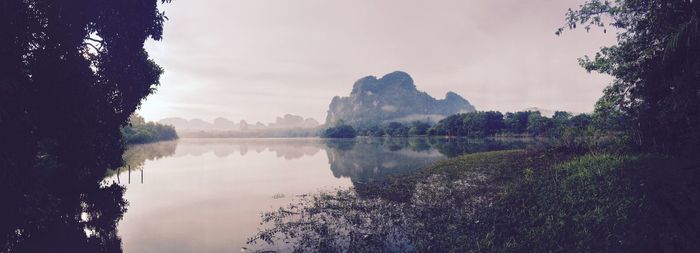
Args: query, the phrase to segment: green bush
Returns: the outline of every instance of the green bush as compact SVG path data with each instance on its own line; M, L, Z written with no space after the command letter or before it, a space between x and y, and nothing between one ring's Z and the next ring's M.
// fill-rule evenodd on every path
M342 124L340 125L328 128L327 129L323 131L322 136L324 138L352 138L356 137L357 134L355 130L352 126Z
M121 128L122 137L127 144L135 144L155 142L160 141L173 140L179 138L173 126L150 122L145 122L141 116L135 114L131 117L128 125Z

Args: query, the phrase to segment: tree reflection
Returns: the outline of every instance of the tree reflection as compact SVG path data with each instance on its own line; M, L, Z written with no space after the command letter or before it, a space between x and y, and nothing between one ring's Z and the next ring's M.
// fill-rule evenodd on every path
M432 138L421 137L417 138L361 138L350 140L325 140L325 147L334 177L349 177L357 189L366 183L382 179L392 175L407 174L428 166L437 161L449 157L465 154L499 150L518 149L535 144L534 140L518 139L479 139L457 138Z
M118 185L101 185L97 183L86 183L78 186L55 187L37 184L20 186L16 184L3 184L0 188L3 194L2 218L0 220L0 228L3 234L3 247L6 252L121 252L121 240L117 233L116 226L126 210L127 202L123 199L124 188Z
M120 168L107 170L106 177L109 177L127 169L142 169L146 161L151 161L174 155L178 145L178 141L169 141L145 144L130 145L123 155L124 165Z
M401 175L391 175L379 180L354 184L354 188L320 193L303 197L282 208L263 214L261 231L248 240L253 250L260 251L277 248L300 252L463 252L479 250L492 234L492 223L487 223L489 208L498 196L520 178L521 168L529 168L542 161L523 159L518 155L524 151L505 151L441 162L441 171L435 171L428 168ZM469 159L469 169L463 168L464 164L460 159ZM497 155L500 159L483 159Z

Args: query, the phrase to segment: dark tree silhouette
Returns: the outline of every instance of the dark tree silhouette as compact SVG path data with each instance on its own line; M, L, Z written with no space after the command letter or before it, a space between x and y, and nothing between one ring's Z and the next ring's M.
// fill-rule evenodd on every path
M0 79L0 115L2 125L3 153L2 159L4 166L24 170L33 168L44 158L50 158L59 166L73 170L90 170L120 165L121 145L119 129L138 106L143 98L153 92L162 70L149 59L144 47L144 41L149 38L157 40L161 38L164 15L157 10L157 1L21 1L9 0L0 4L0 25L3 35L0 41L0 60L2 64Z
M148 58L144 45L145 39L161 40L165 15L157 9L158 0L75 0L71 1L49 0L5 0L0 2L0 102L0 193L3 200L1 230L6 233L0 240L5 249L20 248L24 241L54 229L54 225L67 222L42 224L41 221L51 222L53 216L73 217L88 207L85 192L92 190L108 168L120 165L123 151L120 129L140 104L142 99L153 92L163 70ZM113 190L115 202L121 201L121 191ZM13 220L6 217L20 217L35 221ZM66 213L59 213L63 210L71 210Z
M700 142L700 1L684 0L621 0L611 1L589 0L576 10L571 10L567 13L566 26L574 30L578 24L588 30L592 27L601 27L605 33L606 28L612 26L617 30L617 44L609 47L602 48L593 59L586 57L580 59L580 64L588 70L609 74L615 78L614 82L609 86L596 106L596 113L605 115L595 117L611 123L623 122L630 135L642 149L672 153L686 153L694 155L697 146ZM627 116L627 121L620 121L617 113ZM565 28L560 28L556 34L560 34Z

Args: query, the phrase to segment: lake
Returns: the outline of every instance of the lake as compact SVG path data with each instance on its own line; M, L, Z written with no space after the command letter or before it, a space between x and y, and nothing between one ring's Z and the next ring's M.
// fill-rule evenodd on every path
M411 172L428 166L436 161L468 153L518 148L523 148L532 142L523 140L466 139L454 138L358 138L353 140L305 139L182 139L175 141L131 146L123 156L128 165L110 173L104 182L120 184L126 188L124 197L129 204L123 218L118 225L118 234L122 240L124 252L224 252L239 251L246 246L246 241L259 230L261 213L284 206L296 198L321 191L350 188L354 185L378 180L391 175Z

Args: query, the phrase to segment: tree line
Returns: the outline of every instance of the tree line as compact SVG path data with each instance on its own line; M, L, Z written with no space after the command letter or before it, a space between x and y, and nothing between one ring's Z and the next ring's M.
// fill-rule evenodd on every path
M137 114L133 114L129 119L129 124L122 127L121 129L122 137L125 143L130 144L137 144L171 140L177 139L178 137L174 127L170 125L166 125L154 122L146 122L143 117Z
M351 138L356 135L361 136L381 137L388 136L395 137L418 136L453 136L476 137L503 136L518 136L527 137L531 136L550 137L565 137L580 136L598 131L614 131L617 127L618 122L600 114L581 114L575 115L562 111L556 111L552 117L543 116L539 111L524 111L503 113L496 111L477 111L479 112L462 113L449 116L432 125L421 121L416 121L408 123L392 122L387 124L355 129L351 126L343 124L328 128L322 133L322 137Z
M499 135L510 136L533 136L560 137L567 133L572 133L581 134L587 131L591 125L592 117L587 114L583 114L573 115L567 112L558 111L551 117L546 117L537 111L523 111L503 114L497 111L484 111L482 112L477 112L458 114L450 116L440 121L428 130L428 135L481 137Z

